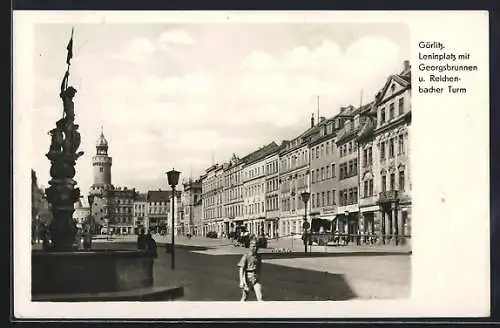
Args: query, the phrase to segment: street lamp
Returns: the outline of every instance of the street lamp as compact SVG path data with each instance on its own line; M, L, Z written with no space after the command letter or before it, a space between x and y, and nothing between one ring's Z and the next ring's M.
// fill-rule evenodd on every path
M310 225L307 220L307 204L310 198L310 193L306 191L302 193L301 192L301 196L303 201L305 205L304 216L303 228L304 232L304 246L305 252L307 255L307 246L308 240L307 233L307 229L309 229Z
M175 206L174 208L175 200L175 188L178 183L179 179L180 172L175 170L176 169L172 169L172 170L167 172L167 176L168 182L172 189L172 213L171 236L172 240L171 241L171 269L174 270L175 268L175 254L174 245L175 247L174 238L174 234L175 212L174 214Z
M89 221L91 232L94 233L94 227L95 225L93 221L92 208L93 203L95 196L96 195L89 194L87 198L88 198L89 206L90 215L89 217Z

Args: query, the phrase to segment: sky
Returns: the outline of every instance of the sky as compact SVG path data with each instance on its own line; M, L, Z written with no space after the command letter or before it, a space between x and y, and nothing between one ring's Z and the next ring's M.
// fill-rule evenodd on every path
M233 153L242 157L266 144L294 138L309 127L311 114L317 112L318 100L320 116L331 117L343 106L370 102L389 76L402 70L404 60L409 59L408 28L401 24L321 24L315 23L223 24L115 24L102 23L74 25L74 55L70 70L70 84L78 90L75 99L75 123L79 124L82 141L80 149L86 153L77 160L75 180L85 196L93 182L92 157L95 153L95 144L102 130L109 144L109 154L113 158L112 183L116 186L135 188L142 192L160 188L169 189L165 172L173 168L181 172L181 179L196 178L214 162L219 163L228 161ZM49 132L63 115L62 103L59 97L60 84L66 68L66 49L72 26L64 24L38 24L35 29L33 50L35 94L32 110L33 165L41 185L48 186L50 163L45 156L50 146Z

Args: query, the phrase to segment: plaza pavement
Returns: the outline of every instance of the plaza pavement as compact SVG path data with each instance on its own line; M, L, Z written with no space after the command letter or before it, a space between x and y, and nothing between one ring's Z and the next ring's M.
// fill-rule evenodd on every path
M345 246L324 248L319 246L309 255L303 254L303 246L298 239L291 254L277 254L268 249L261 250L263 262L263 278L266 300L270 301L289 300L303 301L322 300L375 299L392 299L409 297L411 280L411 255L407 254L408 250L400 246ZM242 253L247 252L245 248L232 246L229 240L198 238L186 239L176 238L176 268L175 272L170 269L170 256L162 245L170 242L168 237L155 236L159 249L159 256L155 264L155 279L158 283L174 280L184 285L186 296L180 300L213 301L237 301L240 295L236 265ZM136 236L116 238L111 242L98 243L94 244L96 248L133 248ZM291 243L288 239L276 243ZM282 244L269 243L270 247Z

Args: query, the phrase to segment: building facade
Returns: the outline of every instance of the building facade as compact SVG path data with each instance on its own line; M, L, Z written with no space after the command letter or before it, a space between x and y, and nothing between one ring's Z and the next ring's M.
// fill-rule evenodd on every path
M148 211L148 207L147 194L143 193L137 193L135 198L133 202L133 212L134 228L136 233L143 229L147 232L149 230Z
M204 220L205 228L204 236L209 232L217 232L218 236L220 236L221 232L220 222L222 218L222 195L220 185L220 179L221 167L217 163L207 169L206 176L202 181L203 216Z
M360 178L359 188L361 192L360 206L363 229L366 233L378 235L381 243L407 243L411 234L411 194L409 133L411 128L411 72L409 62L405 60L402 73L391 75L375 98L375 102L369 111L365 111L366 121L358 138L360 145Z
M266 170L265 179L265 217L266 223L264 229L266 235L272 238L279 236L279 220L280 214L279 207L280 203L279 180L279 151L282 147L276 147L276 150L270 153L265 159Z
M224 217L229 221L229 232L233 232L236 226L243 224L244 213L243 196L243 183L242 179L243 169L243 161L237 156L234 153L231 159L228 163L223 165L224 179L223 195Z
M311 127L298 137L285 143L279 153L279 157L280 165L279 169L280 193L280 218L279 222L280 230L279 232L281 236L289 236L295 234L303 234L303 223L305 215L305 205L302 198L302 192L310 192L310 161L309 142L316 129L313 116L311 119ZM308 209L306 213L310 213L311 200L307 205Z
M338 173L339 153L336 144L336 138L335 119L331 118L327 120L321 117L318 129L312 138L310 144L310 166L311 188L311 195L310 199L311 205L311 227L314 232L324 231L322 232L332 231L336 225L336 221L338 209L337 194L338 196Z
M250 234L263 234L266 221L266 158L268 155L277 151L279 147L275 142L271 142L271 143L257 150L246 156L243 160L243 183L244 195L243 199L244 209L244 224L247 228Z
M202 192L202 184L200 180L194 180L190 179L183 184L182 202L183 212L183 220L182 224L184 228L184 234L198 235L196 233L200 227L201 222L199 214L195 211L195 207L201 202Z
M112 200L113 204L113 208L114 212L110 213L112 218L110 224L110 228L117 234L134 234L135 232L133 210L134 206L134 202L136 195L135 189L130 189L126 187L117 187L112 191L113 196Z
M149 225L149 230L153 233L168 233L170 224L169 221L170 202L171 196L171 192L159 189L160 190L148 191L147 196L147 203L148 209L147 214Z
M75 211L73 212L73 216L72 216L76 226L78 229L82 229L87 221L89 216L90 216L90 211L89 207L84 206L82 200L77 200L79 201L75 202L74 207Z

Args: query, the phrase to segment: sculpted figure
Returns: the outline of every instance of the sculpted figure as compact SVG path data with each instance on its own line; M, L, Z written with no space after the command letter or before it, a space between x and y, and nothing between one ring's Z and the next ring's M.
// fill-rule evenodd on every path
M71 153L76 153L76 152L80 145L81 141L80 133L77 130L79 126L78 125L74 125L74 129L71 132Z
M60 97L61 97L63 101L64 113L64 119L68 122L73 122L74 120L74 107L73 98L77 92L76 89L71 86L67 86L68 83L69 73L67 70L66 72L62 82L61 87Z
M51 143L49 152L51 153L55 153L60 152L63 144L63 135L61 130L57 128L55 128L48 133L52 136L51 141Z

